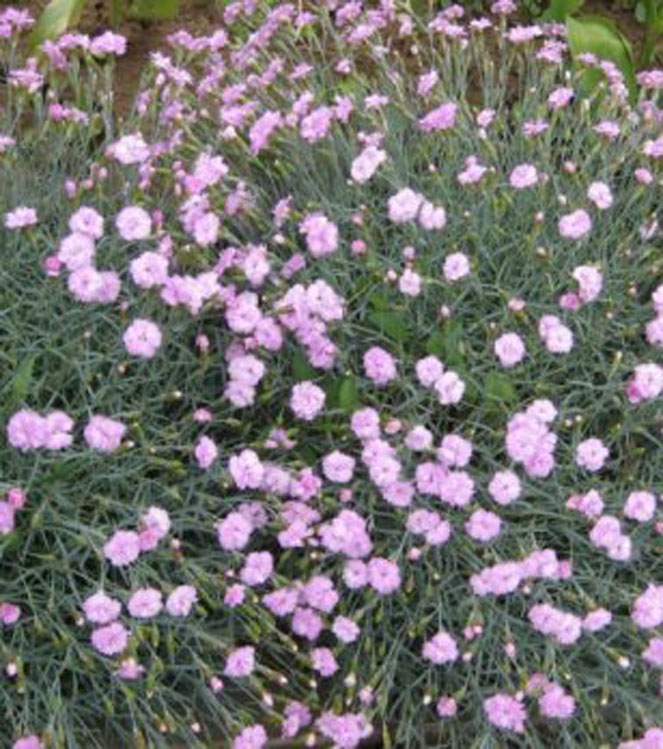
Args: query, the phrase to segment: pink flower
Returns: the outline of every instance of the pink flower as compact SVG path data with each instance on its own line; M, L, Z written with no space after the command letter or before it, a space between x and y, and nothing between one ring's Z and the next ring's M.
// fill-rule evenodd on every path
M248 676L253 672L255 665L255 649L250 646L244 646L236 649L229 654L226 661L226 665L224 669L224 674L229 677L240 678Z
M545 635L550 636L562 645L569 645L575 643L582 634L582 620L577 616L555 608L548 604L537 604L530 609L528 616L534 628Z
M568 239L577 240L588 234L592 227L592 222L590 216L586 211L580 209L562 217L559 221L558 225L558 229L561 236Z
M103 591L99 591L86 599L83 604L83 610L88 621L97 624L107 624L114 621L120 616L122 603L106 595Z
M572 716L575 711L575 700L560 686L556 684L551 684L544 688L543 696L539 697L538 702L541 713L544 717L563 720L567 720Z
M480 509L475 511L465 523L465 529L469 536L475 540L486 542L491 540L498 536L500 532L501 522L499 517L495 514L491 512Z
M89 49L92 54L97 56L112 55L120 56L125 54L126 50L126 38L110 31L106 31L91 40Z
M423 197L409 188L404 188L390 198L388 202L388 212L390 220L396 223L403 223L411 221L415 219L423 201Z
M151 219L147 211L137 206L129 206L120 211L116 218L116 227L122 238L128 241L134 241L146 239L150 236L152 225Z
M12 532L15 526L15 511L13 506L8 502L4 501L0 501L0 535L7 535Z
M166 601L166 610L171 616L178 617L184 617L188 616L194 603L197 601L197 593L195 587L188 585L180 585L173 590L169 595Z
M0 605L0 620L4 626L8 626L17 622L20 617L20 608L13 604L5 602Z
M507 333L502 335L495 341L494 348L495 352L503 366L507 368L512 367L521 362L525 355L525 347L521 337L514 333Z
M70 218L68 225L72 232L86 235L94 239L101 239L104 233L104 219L95 209L85 206L81 206Z
M506 694L499 693L490 698L484 700L483 705L484 711L489 722L496 727L500 729L513 731L517 733L524 733L524 725L527 715L524 707L521 701L516 698Z
M324 677L331 677L339 668L338 664L331 650L327 648L316 648L311 652L312 665L313 669L319 673Z
M454 372L448 369L434 384L434 388L437 393L439 402L443 405L452 405L460 402L465 391L465 382Z
M423 657L436 665L440 665L453 662L457 659L459 654L455 640L447 632L439 632L430 640L425 643L423 647Z
M593 182L588 189L587 194L588 197L600 210L604 210L612 206L613 202L613 197L610 189L608 185L602 182Z
M596 632L602 629L612 621L612 614L605 609L599 608L588 613L582 621L582 629L589 632Z
M376 385L384 385L396 378L397 374L396 368L396 364L392 356L385 350L377 346L373 346L364 353L363 360L364 369L367 377L373 381Z
M34 225L38 222L37 214L35 209L27 207L19 207L5 214L5 225L7 229L14 230L24 228Z
M263 749L266 745L268 741L268 736L263 726L259 724L254 724L243 729L233 740L232 749Z
M455 699L451 697L442 697L437 701L436 709L438 716L442 718L450 718L456 716L458 707Z
M145 162L150 156L150 146L145 142L141 133L135 133L124 136L109 146L108 153L110 156L123 165L135 164Z
M301 233L305 235L308 251L316 258L323 257L333 253L338 249L338 230L337 226L321 213L313 213L307 215L301 223L299 228Z
M46 443L48 432L45 419L34 411L25 409L19 411L12 415L7 425L7 437L11 446L23 451L44 447Z
M193 236L196 243L200 246L205 247L217 241L220 227L220 220L218 216L212 212L206 212L196 218L193 225Z
M399 280L398 286L400 291L405 295L415 297L419 295L421 291L421 278L418 273L407 267L404 271Z
M355 622L343 616L338 616L334 621L331 629L338 639L347 644L355 641L359 635L361 630Z
M93 646L101 653L108 656L115 655L122 652L126 648L129 638L129 632L120 622L115 622L94 630L91 638Z
M419 425L412 428L408 433L405 440L405 443L408 448L415 451L422 451L430 449L433 443L433 436L431 432L424 427Z
M447 219L446 212L443 207L434 205L428 201L424 201L421 207L418 218L420 224L426 231L441 230L445 227Z
M448 130L454 128L457 110L457 105L451 102L446 102L431 111L419 121L419 126L423 132L432 132Z
M150 359L154 357L162 342L162 335L158 326L154 323L148 320L142 319L135 319L123 334L123 342L127 350L131 355L138 356L142 358Z
M555 315L545 315L540 319L538 328L539 334L549 352L556 354L564 354L569 352L573 347L574 340L572 331L566 326Z
M579 443L576 449L576 464L585 469L591 472L597 472L602 468L609 454L609 451L598 438L590 438Z
M38 736L33 734L19 739L14 743L12 749L44 749L44 746Z
M144 672L144 667L137 662L135 658L126 658L121 661L119 669L115 672L117 676L123 679L132 681L141 678Z
M218 457L218 448L212 439L206 436L202 436L198 441L194 450L194 455L198 465L201 469L205 470L209 469Z
M168 275L168 259L162 255L156 252L146 251L131 261L130 266L130 273L134 283L140 287L146 289L162 285L166 282Z
M531 187L537 184L539 177L536 167L530 164L522 164L515 167L511 173L509 179L510 185L516 189L523 189Z
M241 550L246 546L249 540L253 529L251 524L240 512L231 512L226 518L217 524L217 532L219 543L224 550L229 551Z
M651 492L641 491L636 491L629 494L625 503L623 511L625 517L642 522L648 522L654 517L656 506L656 498Z
M161 592L154 588L147 587L137 589L131 596L126 607L132 617L144 619L151 618L158 615L161 611L163 607L163 597Z
M445 260L443 268L444 276L446 280L451 282L456 281L470 274L470 267L468 258L464 253L458 252L449 255Z
M567 106L573 98L575 94L573 89L565 87L559 87L550 94L548 98L548 105L553 110L561 109Z
M642 654L643 659L650 665L663 670L663 638L655 637L650 640L647 647Z
M424 387L432 387L445 371L443 365L435 355L430 355L417 361L416 366L416 374L419 381Z
M68 270L73 271L92 265L95 255L95 247L93 238L87 234L79 233L72 233L61 240L56 258L69 269Z
M140 546L138 534L133 531L116 531L106 543L103 548L104 556L115 566L124 566L130 564L136 560L140 553Z
M257 586L263 584L271 577L273 570L273 558L270 552L251 552L247 557L244 565L240 573L240 577L243 583L248 586Z
M263 478L264 472L264 467L255 451L249 449L245 449L238 455L233 455L229 461L229 471L236 485L240 489L255 489L259 487Z
M580 288L579 293L580 300L584 303L588 303L594 301L600 294L603 282L603 277L600 270L592 266L577 266L573 272L573 277L578 283Z
M296 384L292 389L290 401L290 407L297 417L307 421L312 421L324 408L326 397L324 390L309 381Z
M399 588L401 583L401 578L399 569L396 563L390 560L378 557L373 557L368 563L368 582L378 594L383 595L391 594Z
M386 159L386 152L372 145L368 145L352 163L351 170L351 175L353 180L358 183L363 184L371 178L378 168Z
M352 479L353 474L356 462L354 458L339 451L335 450L324 457L322 464L324 474L328 480L338 483L346 483Z
M114 420L102 415L93 415L84 430L84 436L87 443L90 448L103 452L111 452L119 448L123 437L126 431L126 425L118 421Z
M512 471L506 470L497 472L490 481L488 488L490 494L494 501L501 505L506 505L510 504L520 496L521 490L521 485L518 476Z

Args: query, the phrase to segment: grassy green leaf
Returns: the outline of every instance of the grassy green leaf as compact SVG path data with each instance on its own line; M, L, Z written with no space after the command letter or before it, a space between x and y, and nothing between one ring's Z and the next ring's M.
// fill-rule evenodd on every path
M85 0L51 0L41 13L30 36L30 45L32 49L45 40L59 36L69 28L77 23L85 6Z

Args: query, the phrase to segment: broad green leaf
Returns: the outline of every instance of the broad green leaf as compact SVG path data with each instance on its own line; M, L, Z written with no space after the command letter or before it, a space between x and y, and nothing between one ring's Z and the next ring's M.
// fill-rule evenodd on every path
M45 40L59 36L69 28L77 23L85 6L85 0L51 0L41 13L30 36L29 44L32 49Z
M635 16L637 21L642 24L645 23L647 16L647 4L644 0L640 0L637 4L635 10ZM650 5L652 1L650 0Z
M514 386L508 376L499 372L490 372L486 378L485 385L485 394L487 401L497 404L504 405L509 404L515 401L517 396Z
M635 90L635 69L632 52L631 45L615 25L605 18L597 16L583 16L577 19L570 17L566 18L569 46L574 57L584 53L591 53L601 58L614 62L625 76L626 82L632 92Z
M368 300L369 304L373 307L378 310L387 310L391 308L391 303L388 295L380 291L375 291L369 295Z
M542 15L541 19L544 21L549 21L564 22L567 17L568 16L578 11L584 3L584 0L551 0L550 6Z
M462 323L457 319L452 319L447 321L443 324L441 329L434 332L427 341L426 348L427 352L439 356L445 366L458 367L464 363L464 353L462 340L463 336L463 332Z
M36 359L36 355L30 355L22 361L17 370L12 382L12 395L15 401L23 401L28 394L33 377L34 367Z
M359 403L359 393L357 383L355 378L345 378L341 383L338 394L339 400L339 408L347 413L354 411Z
M389 336L398 342L403 342L409 337L409 328L405 317L398 312L382 310L377 310L369 313L369 320L385 334Z
M178 0L133 0L130 6L129 15L135 18L149 20L171 20L175 18L177 14L179 4Z
M299 350L295 352L292 361L292 367L295 378L300 381L314 379L317 375L316 371L313 368L308 361L305 355Z

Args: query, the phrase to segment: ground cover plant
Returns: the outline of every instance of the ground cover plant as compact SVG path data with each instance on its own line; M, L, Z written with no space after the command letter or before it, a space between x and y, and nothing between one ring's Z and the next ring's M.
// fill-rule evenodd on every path
M586 54L569 66L563 25L509 26L512 2L498 0L489 16L469 20L458 5L424 19L393 2L266 6L246 0L227 7L224 27L198 39L180 32L152 59L130 118L115 122L111 98L114 58L125 51L122 36L66 34L26 61L18 38L32 25L28 14L10 9L0 13L0 43L9 71L0 123L0 293L2 441L0 451L0 740L5 747L213 746L263 747L271 736L350 749L373 735L386 746L653 747L662 746L663 552L663 267L659 224L663 71L642 71L635 105L616 66ZM602 85L581 96L586 69L602 72Z

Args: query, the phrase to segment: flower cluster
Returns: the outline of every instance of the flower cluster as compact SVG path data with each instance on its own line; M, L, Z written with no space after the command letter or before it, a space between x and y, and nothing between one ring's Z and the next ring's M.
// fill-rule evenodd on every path
M151 58L130 115L116 122L111 107L113 60L127 49L123 36L65 33L24 59L19 34L33 23L25 11L0 11L0 58L8 62L7 104L0 111L0 238L7 249L3 293L3 436L0 452L0 530L5 734L15 749L45 749L55 740L96 747L102 727L117 746L213 743L222 734L237 749L264 748L272 736L353 749L379 727L395 746L421 747L427 724L442 720L448 744L597 745L644 747L660 745L663 587L658 569L662 532L660 463L663 381L663 265L660 260L661 71L643 71L637 101L615 64L582 54L570 65L564 25L510 26L513 0L498 0L478 19L456 3L421 21L392 0L284 4L239 0L223 8L224 27L201 36L176 31Z

